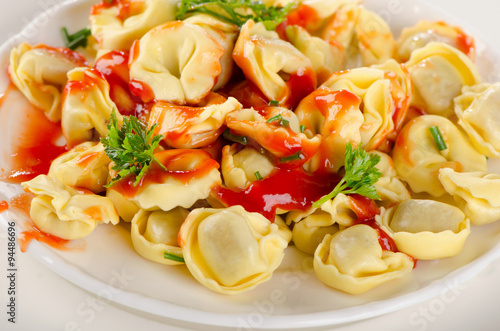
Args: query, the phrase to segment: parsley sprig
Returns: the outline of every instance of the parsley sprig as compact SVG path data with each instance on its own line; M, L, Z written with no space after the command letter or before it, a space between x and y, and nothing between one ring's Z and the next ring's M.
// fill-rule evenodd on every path
M272 30L283 21L293 6L293 2L284 7L272 6L265 5L262 1L247 0L182 0L175 18L181 20L192 14L199 13L208 14L222 20L236 25L240 27L247 21L251 19L257 22L263 22L267 30Z
M136 186L146 173L154 161L166 170L165 166L158 161L154 155L154 151L163 137L162 135L157 135L153 136L155 128L157 124L148 129L136 116L124 117L121 129L118 128L118 123L115 111L113 110L110 121L107 126L109 131L108 136L100 139L105 148L106 155L114 162L113 170L118 171L118 173L107 185L108 188L118 181L130 175L136 176L133 185Z
M378 193L374 185L382 175L378 170L376 166L380 160L380 156L375 154L369 154L360 147L353 150L351 143L347 143L346 147L344 168L345 170L345 174L341 181L336 185L332 192L313 203L313 207L317 208L327 201L333 198L340 193L347 194L358 194L373 199L379 199Z

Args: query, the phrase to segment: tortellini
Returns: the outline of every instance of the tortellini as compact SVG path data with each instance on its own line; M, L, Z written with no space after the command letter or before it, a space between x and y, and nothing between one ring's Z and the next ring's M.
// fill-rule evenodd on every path
M280 264L284 256L284 251L287 246L291 231L284 226L269 222L265 217L257 213L248 213L240 206L234 206L224 209L193 209L181 227L179 234L179 239L186 265L194 277L203 285L214 291L225 294L235 294L247 291L270 279L272 274Z
M374 185L380 197L380 201L376 203L386 206L401 202L402 201L411 198L411 195L403 182L399 178L397 175L392 158L388 154L378 151L370 151L369 154L375 154L380 156L380 160L376 167L382 174L378 181Z
M67 74L69 71L77 67L86 65L85 59L79 54L68 49L58 48L53 48L41 45L33 47L25 43L13 48L10 54L10 63L9 72L12 81L31 103L42 110L51 121L56 122L61 121L61 102L63 89L68 79Z
M36 195L31 202L30 215L33 222L41 231L65 239L70 240L83 238L89 235L99 223L110 223L115 225L119 223L119 217L110 199L101 196L80 191L69 186L65 185L56 179L45 175L39 175L30 181L22 183L23 187L28 191Z
M196 202L201 199L206 199L213 188L221 184L221 176L218 170L219 164L206 152L201 150L177 149L172 149L156 153L155 157L165 166L167 170L162 169L156 165L150 169L143 180L143 185L134 186L125 179L111 187L126 198L134 202L142 209L150 211L162 209L160 210L168 211L177 207L190 208Z
M346 53L346 57L351 63L345 64L349 68L372 65L382 63L392 58L395 47L395 41L389 26L380 16L364 7L354 3L342 5L335 13L325 27L322 34L322 39L339 43L344 47ZM360 56L360 62L356 61L358 53Z
M293 25L286 28L286 35L290 43L310 59L317 76L318 84L323 83L331 74L344 68L345 55L341 46L333 42L328 42L318 37L312 36L307 32L307 30L297 25Z
M461 210L456 207L441 202L430 200L418 200L411 199L401 202L400 204L390 208L377 218L381 218L382 227L393 239L397 247L400 251L408 254L417 259L438 259L457 255L462 249L467 238L470 233L470 221Z
M74 146L86 141L91 141L107 135L108 131L107 124L114 109L119 126L121 126L123 119L122 115L116 111L117 107L110 97L110 86L103 76L96 70L88 68L76 68L68 73L68 82L65 88L62 110L62 116L61 125L64 136L69 146Z
M87 189L95 193L99 193L105 190L104 186L107 181L109 173L108 167L110 160L106 155L104 147L101 143L93 142L86 142L76 146L72 149L53 160L49 169L48 176L58 179L64 184L69 186Z
M490 84L485 83L472 86L464 86L462 90L462 94L454 99L455 113L459 119L458 123L466 132L476 149L485 155L491 157L500 158L500 118L498 115L498 106L500 102L500 83Z
M461 28L448 25L444 22L433 22L425 20L421 20L416 25L409 27L403 29L397 41L397 49L395 55L399 62L406 62L410 57L412 52L416 49L421 48L431 42L443 42L460 50L472 59L474 59L475 48L473 38L465 34Z
M495 221L500 220L500 186L500 175L481 172L460 173L448 168L440 169L439 175L439 179L446 191L453 196L458 206L470 220L471 224L476 225L488 224Z
M453 103L453 99L459 95L464 86L471 86L481 82L477 68L470 58L460 51L453 47L443 43L435 42L431 42L424 47L414 50L405 65L410 73L413 85L413 96L411 105L420 109L426 113L449 117L454 114Z
M201 26L203 28L224 48L224 54L220 60L222 67L221 72L217 78L217 81L212 90L217 90L228 83L233 73L234 62L232 58L232 54L235 42L239 32L238 26L224 22L210 15L200 14L189 17L183 21L189 23Z
M225 98L215 93L211 93L202 106L198 107L178 106L174 104L165 102L157 102L153 107L149 119L150 127L155 123L159 123L154 133L163 135L163 140L170 146L177 148L196 148L206 146L214 142L224 130L224 120L227 114L233 111L241 109L242 105L233 97Z
M166 212L164 211L154 211L150 212L142 210L137 213L133 219L131 225L131 237L134 248L140 255L152 261L163 264L170 265L174 265L183 263L176 260L165 258L164 253L166 252L174 256L182 258L182 250L177 241L177 237L181 226L189 213L188 210L178 207Z
M487 171L486 158L473 147L463 132L449 120L444 117L433 115L424 115L416 118L407 123L398 136L392 155L396 171L402 180L408 183L413 193L426 192L437 198L446 192L437 178L439 169L448 167L461 172L476 171ZM445 150L439 151L436 143L429 128L437 126L447 146Z
M288 42L281 39L275 31L268 31L262 22L256 23L250 19L242 27L233 52L233 59L242 70L246 78L255 84L269 100L279 101L281 105L295 106L302 97L313 91L317 83L316 74L310 59Z
M176 21L171 21L153 28L132 46L129 65L130 69L130 83L131 91L138 96L146 103L154 100L171 102L180 105L189 104L194 105L198 103L211 92L222 69L220 61L226 51L208 32L198 25Z
M140 38L148 31L158 25L175 19L177 0L121 0L117 3L110 3L103 1L99 4L93 6L90 16L91 30L92 34L98 42L101 53L110 50L129 50L135 40Z
M299 122L296 115L291 111L286 108L280 107L268 107L257 110L251 109L243 109L229 113L225 119L227 127L236 134L253 139L272 154L281 159L295 155L300 154L296 159L291 161L293 164L303 163L310 159L317 151L321 142L319 135L315 135L310 138L300 131Z
M360 294L388 281L403 277L413 270L414 262L410 257L403 253L383 250L378 240L378 231L367 225L359 224L347 228L332 235L326 235L314 254L314 270L319 279L330 287L352 294Z
M364 117L360 110L360 106L362 101L358 96L346 90L333 91L327 88L319 88L303 99L296 109L295 112L299 121L304 127L304 133L308 136L314 136L320 134L322 137L321 144L317 152L310 161L306 165L306 169L311 172L322 171L337 172L344 164L345 147L348 142L357 147L361 142L361 136L360 131L364 121Z
M254 181L258 180L256 173L258 172L261 177L265 178L271 174L275 168L275 167L270 159L255 149L250 147L246 147L240 150L237 143L232 145L226 145L222 150L221 172L223 177L225 186L230 189L237 188L243 189L247 187Z
M345 89L355 94L363 100L362 114L364 118L363 124L360 130L360 136L364 149L371 150L379 147L388 136L401 126L402 121L405 117L410 102L411 84L409 75L405 68L393 60L389 60L383 64L366 68L357 68L333 74L322 86L335 90Z

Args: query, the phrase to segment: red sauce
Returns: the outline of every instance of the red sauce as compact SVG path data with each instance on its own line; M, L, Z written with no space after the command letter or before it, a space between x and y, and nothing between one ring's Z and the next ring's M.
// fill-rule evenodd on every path
M116 0L104 1L104 0L99 3L92 6L91 8L90 15L97 15L101 14L103 10L108 9L112 7L117 7L118 11L118 15L116 17L122 21L123 21L129 17L136 15L144 10L144 1L122 0Z
M386 232L381 229L379 224L375 221L375 218L367 218L369 219L358 220L357 223L359 224L363 224L368 225L374 229L378 232L378 237L379 243L381 246L383 250L391 251L394 252L398 252L397 246L396 245L394 241Z
M67 150L66 146L61 146L56 143L62 136L62 131L59 123L54 123L49 120L41 110L37 109L33 106L25 106L14 110L17 112L16 119L22 121L22 125L18 125L21 131L16 133L16 139L13 143L10 159L10 169L3 172L1 179L16 183L20 183L31 179L41 174L47 174L51 163L55 158ZM14 89L12 86L6 92L0 99L0 107L3 102ZM10 123L4 123L5 126Z
M312 25L316 25L320 20L317 11L313 8L305 4L301 4L297 9L293 11L287 16L286 23L288 25L298 25L304 28L309 29Z
M376 205L375 201L371 199L357 194L349 195L351 207L356 214L359 220L364 220L373 218L380 213L380 208Z
M312 68L302 68L295 73L291 74L287 84L289 91L284 106L288 108L295 108L300 101L306 96L315 90L317 83L317 79L316 74Z
M79 53L68 48L60 47L57 48L48 46L43 44L41 44L34 47L36 49L43 49L55 55L61 55L78 66L81 67L87 66L88 64L85 58Z
M169 170L165 170L155 163L154 163L146 174L136 186L134 186L135 177L128 177L121 180L112 186L112 188L127 198L131 198L140 193L143 188L150 184L157 184L165 182L169 177L187 185L193 180L201 178L207 175L211 170L219 168L219 164L209 156L211 155L202 150L178 149L173 149L155 153L155 157Z
M235 98L242 104L244 108L256 108L266 106L269 104L269 100L255 84L248 80L245 80L235 85L229 85L223 88L222 91L217 91L224 95L231 96Z
M11 199L9 202L10 205L13 210L29 218L30 212L31 201L33 197L33 194L29 193L23 193Z
M154 93L150 86L145 83L135 79L132 79L129 83L129 89L132 94L140 98L143 102L147 103L152 102L154 101L155 97Z
M392 116L393 121L394 125L394 132L397 132L401 129L406 117L409 108L412 95L412 86L409 72L407 70L404 66L400 66L404 72L405 76L405 82L401 82L407 86L402 86L398 80L397 74L391 71L385 73L384 78L390 80L391 84L391 89L390 91L394 106L394 112Z
M94 68L101 73L108 83L110 87L110 97L116 105L120 114L127 116L132 115L139 118L143 117L144 113L148 113L151 106L145 103L138 97L132 94L129 88L129 69L128 65L129 59L129 53L125 51L120 51L114 50L99 58L94 65Z
M8 201L0 201L0 213L4 212L4 211L8 210L9 206L7 202Z
M459 30L458 32L457 39L457 48L464 53L472 60L474 60L475 56L475 42L473 38L463 32L463 31Z
M262 180L253 182L249 187L243 190L232 190L220 187L215 190L216 195L221 202L228 206L239 205L243 206L246 211L251 212L258 212L272 222L274 221L276 210L278 208L285 210L305 210L311 206L314 201L331 192L340 179L338 175L315 175L307 173L300 168L291 170L287 169L279 169L272 175Z
M19 234L18 241L20 246L21 252L26 252L29 245L32 240L36 240L44 243L54 248L61 250L67 250L70 248L66 246L70 241L43 232L30 222L25 222L25 228L30 229Z

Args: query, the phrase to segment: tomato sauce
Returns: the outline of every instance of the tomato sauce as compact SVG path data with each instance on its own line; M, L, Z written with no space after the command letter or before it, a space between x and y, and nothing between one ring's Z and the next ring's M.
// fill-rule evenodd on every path
M318 13L315 9L305 4L301 4L297 9L293 11L287 16L286 21L286 25L298 25L309 30L312 26L317 24L320 20Z
M4 211L8 210L9 206L7 201L0 201L0 213L4 212Z
M307 173L300 168L297 169L279 169L269 177L252 183L249 187L243 190L232 190L220 187L215 190L215 194L221 202L228 206L239 205L243 206L246 211L260 213L273 223L277 208L285 210L305 210L311 206L313 202L317 201L323 196L331 192L340 179L339 175L316 175Z
M61 128L59 123L51 122L42 111L30 105L26 105L15 109L16 113L16 126L20 131L16 132L13 141L10 152L10 169L3 169L2 174L0 179L15 183L19 183L30 180L41 174L47 174L51 163L55 158L67 150L66 146L59 143L63 137ZM2 97L0 97L0 107L2 107L4 101L13 91L17 91L16 87L10 86ZM14 125L14 123L4 123L1 125ZM10 111L10 109L3 109L3 111Z
M125 116L129 116L132 115L141 119L147 115L152 105L144 102L137 96L131 93L129 89L129 70L128 66L129 58L129 53L125 51L120 51L114 50L99 58L94 65L94 68L101 73L108 83L110 88L110 97L116 105L119 113Z
M101 14L103 10L106 10L116 6L118 12L116 17L123 22L129 17L136 15L144 11L144 1L124 0L116 0L104 1L104 0L99 3L92 6L91 8L90 15L97 15Z
M295 108L301 100L315 90L317 84L317 80L316 73L310 68L303 68L290 75L290 77L286 84L287 84L289 91L285 101L284 106L288 108Z
M67 250L70 248L67 246L70 241L52 235L44 232L39 229L33 224L30 222L25 222L25 228L29 229L20 233L18 237L19 247L20 245L21 252L26 252L31 241L36 240L44 243L56 249L61 250Z

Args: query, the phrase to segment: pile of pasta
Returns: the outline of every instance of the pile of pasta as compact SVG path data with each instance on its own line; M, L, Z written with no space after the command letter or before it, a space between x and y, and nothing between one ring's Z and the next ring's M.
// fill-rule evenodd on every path
M90 37L87 47L75 50L23 43L11 51L9 72L12 81L23 94L51 120L60 123L69 151L55 158L48 172L22 184L25 190L34 194L29 215L41 231L69 240L87 237L99 224L129 222L133 248L144 258L166 265L185 265L197 281L214 291L230 295L245 292L270 279L290 245L314 258L314 271L319 279L330 287L353 294L363 293L383 283L409 275L416 261L452 257L461 251L473 225L487 224L500 219L500 175L488 173L487 158L500 158L500 117L494 113L500 101L500 84L483 83L474 62L474 40L460 29L442 22L422 21L394 36L386 22L355 0L297 0L285 21L270 31L264 23L250 19L240 27L208 14L194 14L180 21L174 18L179 4L174 0L111 0L95 4L90 13ZM126 117L135 116L163 138L154 155L167 169L152 166L138 186L126 178L112 185L106 185L117 174L100 139L107 136L113 110L120 126ZM381 157L377 167L382 176L375 184L380 200L342 193L314 208L311 201L329 193L342 174L347 143ZM304 178L313 182L312 199L291 203L270 200L288 199L286 194L272 195L282 187L289 187L305 195L305 189L275 180L282 176L298 183ZM246 200L258 187L266 204L260 213L251 210ZM439 149L429 129L437 126L447 148ZM266 6L284 6L293 1L266 0ZM241 200L224 199L224 192Z

